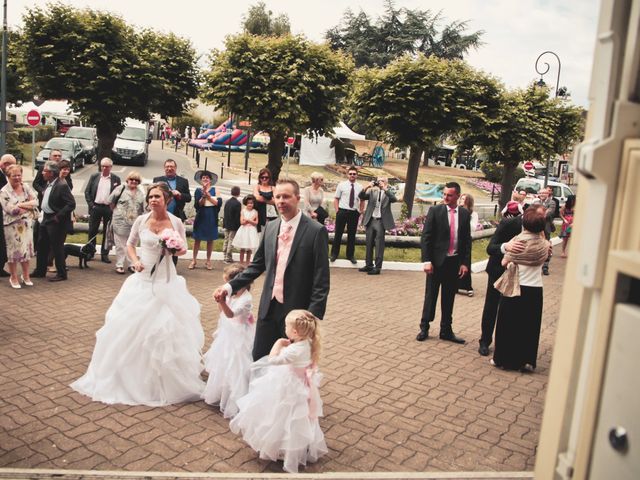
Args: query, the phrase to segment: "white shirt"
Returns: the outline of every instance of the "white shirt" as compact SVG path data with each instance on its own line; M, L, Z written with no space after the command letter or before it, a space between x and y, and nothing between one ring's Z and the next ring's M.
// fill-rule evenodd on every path
M111 184L110 175L106 176L100 175L94 203L108 205L109 203L109 198L111 191Z
M364 189L358 182L350 182L348 179L339 183L336 190L335 194L335 198L339 200L339 208L341 209L358 211L360 199L358 197L359 193ZM351 191L351 187L352 183L354 186L354 202L353 207L349 207L349 200Z
M381 218L381 205L383 198L384 200L385 195L384 191L380 190L377 190L379 191L373 193L377 198L377 202L371 217L378 219Z

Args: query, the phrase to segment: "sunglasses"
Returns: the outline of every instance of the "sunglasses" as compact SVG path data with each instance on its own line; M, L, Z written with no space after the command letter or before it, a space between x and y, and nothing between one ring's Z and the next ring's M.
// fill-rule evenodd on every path
M357 173L348 173L349 176L353 176L357 175Z
M140 183L140 180L136 179L130 179L127 181L131 182Z
M259 179L270 179L270 177L268 176L260 176Z

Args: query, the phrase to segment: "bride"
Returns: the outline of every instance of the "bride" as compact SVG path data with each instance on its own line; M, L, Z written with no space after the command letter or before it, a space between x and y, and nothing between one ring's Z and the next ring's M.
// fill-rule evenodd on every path
M172 229L178 232L186 245L185 229L180 219L169 213L166 207L172 196L165 183L151 185L146 196L150 211L136 219L127 243L128 253L136 272L125 281L106 314L104 326L97 332L95 348L86 374L70 385L73 389L95 400L110 404L159 406L199 400L205 385L199 376L202 370L201 351L204 341L204 335L200 321L200 305L188 291L183 277L177 275L170 253L161 247L159 234L165 229ZM140 239L142 256L138 259L136 247ZM187 249L182 249L175 255L184 255Z

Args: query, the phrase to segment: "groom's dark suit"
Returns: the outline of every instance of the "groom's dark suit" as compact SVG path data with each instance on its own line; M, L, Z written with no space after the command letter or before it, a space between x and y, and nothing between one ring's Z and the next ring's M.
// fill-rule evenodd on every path
M328 236L324 226L302 214L291 245L284 278L283 304L272 298L277 264L278 235L280 230L281 218L267 223L262 240L251 264L241 273L230 281L233 293L246 286L266 271L266 275L260 300L253 353L254 361L267 355L276 340L285 337L285 317L293 309L307 309L321 320L324 316L329 289Z
M452 314L460 265L467 265L470 275L471 250L470 213L462 207L457 207L457 244L456 255L448 256L450 236L449 217L449 209L447 205L438 205L429 209L424 225L421 241L423 262L431 262L433 266L433 272L427 276L425 299L423 309L421 321L421 331L428 331L430 322L434 320L438 293L442 285L440 337L452 334Z

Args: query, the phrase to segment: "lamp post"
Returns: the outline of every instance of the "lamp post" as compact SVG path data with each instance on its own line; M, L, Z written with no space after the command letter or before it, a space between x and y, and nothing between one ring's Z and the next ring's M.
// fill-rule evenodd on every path
M552 51L545 51L538 56L535 63L535 70L540 75L540 79L536 84L541 87L546 86L543 77L550 69L550 65L545 60L540 65L541 58L545 56L552 55L556 60L558 64L558 68L556 82L556 86L554 92L554 98L557 98L559 93L559 82L561 70L561 63L560 59L556 53ZM544 186L546 187L548 183L551 160L551 156L548 157L545 173Z
M7 0L4 0L3 11L2 49L1 71L0 74L1 77L0 82L0 155L6 154L6 135L7 131L6 118L6 86L7 64L7 44L8 40L7 23Z

